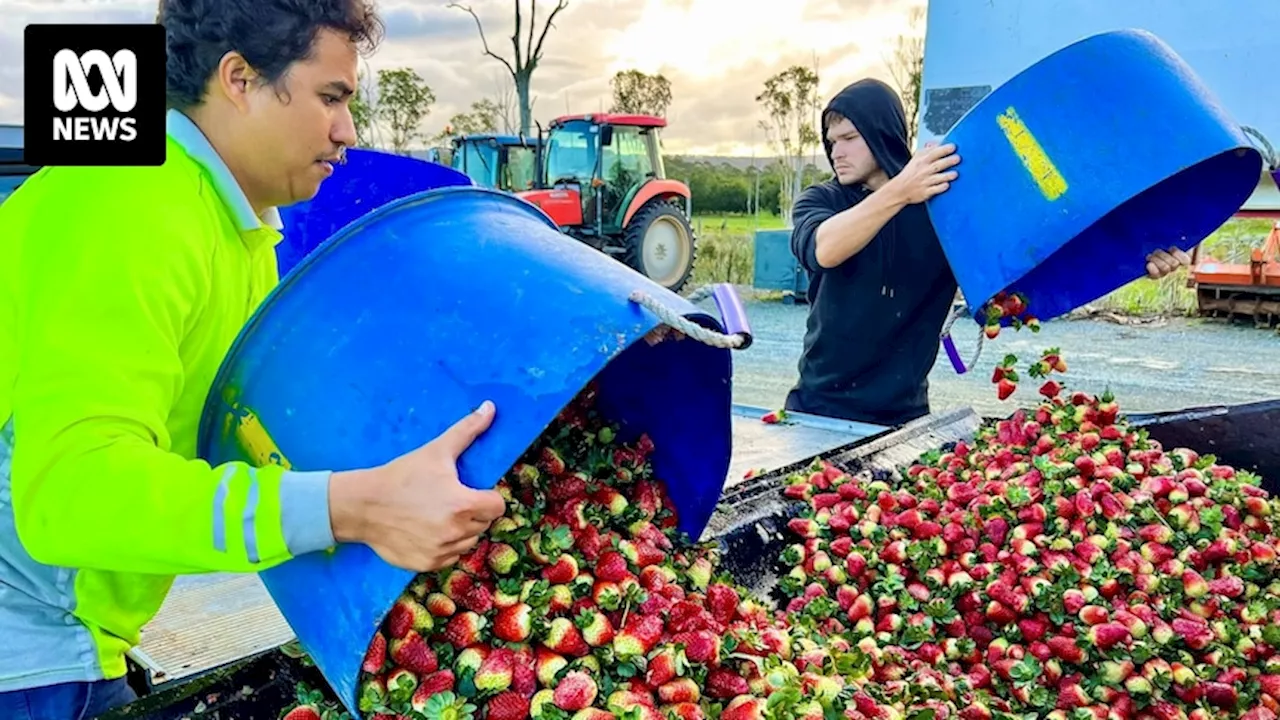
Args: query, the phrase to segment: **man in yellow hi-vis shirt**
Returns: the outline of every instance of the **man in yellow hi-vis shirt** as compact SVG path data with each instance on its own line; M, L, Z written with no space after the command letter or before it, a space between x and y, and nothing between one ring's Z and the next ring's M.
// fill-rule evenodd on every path
M390 563L419 572L454 563L505 510L500 494L469 490L458 481L456 459L489 425L496 410L487 402L436 440L384 466L356 471L303 473L231 463L216 468L194 458L200 409L223 356L250 315L279 278L273 249L281 237L276 207L312 198L355 133L348 103L356 84L359 49L376 44L382 25L366 0L165 0L160 14L168 35L168 162L155 168L47 168L34 175L0 207L0 632L0 718L59 720L95 716L133 698L125 682L125 653L159 608L177 574L259 571L341 541L367 543Z

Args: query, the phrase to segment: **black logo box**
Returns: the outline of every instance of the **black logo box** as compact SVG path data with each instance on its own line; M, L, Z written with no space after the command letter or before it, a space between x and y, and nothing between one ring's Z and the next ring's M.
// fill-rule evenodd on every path
M164 28L158 24L29 24L24 31L24 162L37 166L154 166L163 164L166 156L165 87L167 53ZM55 57L61 50L70 50L80 57L92 50L102 51L109 59L121 50L131 50L136 57L137 87L136 105L128 112L120 113L109 103L95 113L78 106L64 113L55 104ZM101 70L91 65L84 70L90 93L106 94ZM55 138L55 131L72 132L72 136ZM75 93L75 84L66 83L69 92Z

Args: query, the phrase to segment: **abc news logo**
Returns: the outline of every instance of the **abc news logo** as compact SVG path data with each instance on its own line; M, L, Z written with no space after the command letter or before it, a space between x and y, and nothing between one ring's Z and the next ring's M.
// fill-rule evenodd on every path
M97 166L112 165L160 165L165 159L165 39L162 25L100 25L30 25L26 27L24 55L25 87L25 162L38 166L61 165Z
M56 109L67 116L54 118L54 140L118 140L129 143L137 138L136 119L128 116L137 105L137 56L132 50L120 50L110 57L103 50L91 50L79 56L70 49L62 49L54 57L53 99ZM102 89L95 93L91 88L87 72L89 68L97 69L102 78ZM69 115L79 109L92 113L99 113L109 106L123 116L105 117L94 115Z

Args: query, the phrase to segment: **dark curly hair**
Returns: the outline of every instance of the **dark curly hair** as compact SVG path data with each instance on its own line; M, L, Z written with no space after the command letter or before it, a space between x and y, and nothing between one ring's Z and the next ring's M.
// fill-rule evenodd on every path
M170 107L184 109L201 105L208 81L226 52L237 51L270 83L278 87L282 76L293 63L310 57L318 31L328 29L345 34L367 55L381 42L384 28L370 0L160 0L157 21L165 26L167 42L167 102Z

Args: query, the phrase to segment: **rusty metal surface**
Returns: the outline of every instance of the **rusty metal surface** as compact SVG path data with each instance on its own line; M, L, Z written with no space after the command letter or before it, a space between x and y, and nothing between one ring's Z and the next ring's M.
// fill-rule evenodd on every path
M256 575L215 574L206 576L185 576L178 579L156 617L143 629L140 649L162 670L153 672L152 682L158 685L190 676L283 644L293 639L294 634Z
M1197 290L1197 305L1200 316L1228 319L1241 319L1252 320L1257 327L1266 328L1276 324L1280 317L1280 287L1255 286L1225 286L1201 284Z

